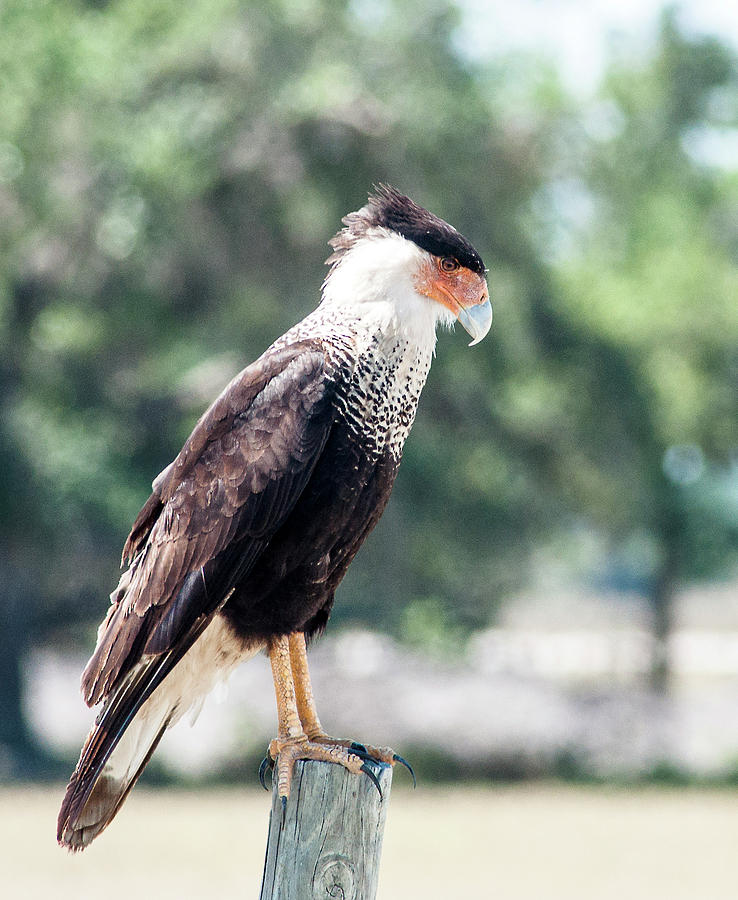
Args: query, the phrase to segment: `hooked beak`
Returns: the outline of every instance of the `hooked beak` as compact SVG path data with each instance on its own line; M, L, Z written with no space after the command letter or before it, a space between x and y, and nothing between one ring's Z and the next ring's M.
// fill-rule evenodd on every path
M468 346L473 346L479 343L486 335L490 329L493 317L492 307L488 295L483 302L469 307L459 307L457 318L462 326L473 339Z

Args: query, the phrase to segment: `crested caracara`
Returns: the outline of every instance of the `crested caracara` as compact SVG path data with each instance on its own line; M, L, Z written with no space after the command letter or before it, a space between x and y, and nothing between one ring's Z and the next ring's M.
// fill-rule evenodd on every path
M305 641L326 626L337 588L353 558L385 509L435 348L437 324L459 321L477 344L489 330L492 315L482 258L467 240L452 227L390 187L380 186L364 207L344 218L344 227L330 242L333 248L319 306L232 380L201 418L178 456L157 478L124 546L127 565L98 634L97 646L81 678L85 701L102 707L64 796L58 822L58 841L75 851L86 847L112 820L165 732L239 664L264 648L270 657L277 700L278 734L269 747L283 803L288 798L293 764L296 759L327 760L370 775L367 756L392 763L399 759L390 749L367 748L326 736L317 715L308 674Z

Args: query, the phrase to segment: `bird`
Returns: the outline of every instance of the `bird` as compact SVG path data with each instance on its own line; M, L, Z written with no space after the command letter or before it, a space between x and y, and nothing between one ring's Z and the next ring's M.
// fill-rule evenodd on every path
M198 421L177 457L158 475L124 545L121 576L81 680L84 701L100 708L67 788L58 817L57 842L74 852L85 848L111 823L166 731L244 661L264 650L269 657L276 695L277 733L265 757L284 807L289 796L293 765L300 758L338 763L356 775L372 774L368 761L406 762L389 748L379 748L329 737L320 723L309 677L307 643L326 628L337 588L357 552L385 510L435 349L437 326L459 322L477 345L490 330L492 315L485 266L479 253L459 231L391 186L375 184L364 206L342 218L342 227L330 241L329 269L316 308L278 339L256 360L236 375Z

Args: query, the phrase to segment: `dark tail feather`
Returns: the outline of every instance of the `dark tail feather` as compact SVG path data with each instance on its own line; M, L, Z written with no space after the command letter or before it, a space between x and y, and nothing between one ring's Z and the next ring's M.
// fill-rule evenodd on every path
M156 690L209 624L210 619L202 617L175 649L159 656L150 657L138 665L110 695L82 749L80 759L69 783L59 814L56 837L60 844L74 850L84 849L112 820L146 765L166 729L182 705L189 706L190 702L175 691Z
M113 819L148 762L167 727L166 722L155 735L138 768L132 775L128 773L122 778L109 774L103 769L97 779L93 781L91 790L86 789L84 779L78 779L74 776L71 780L59 814L57 833L58 842L72 851L82 850L98 836Z
M164 696L153 698L151 703L142 708L164 676L159 671L160 658L144 664L133 672L110 698L83 746L80 759L70 781L59 813L57 835L58 842L72 850L83 850L112 820L149 760L176 711L178 697L168 701Z
M188 576L180 593L183 602L174 606L171 615L162 620L160 629L171 645L172 631L180 632L172 649L157 653L161 642L158 630L150 638L149 651L107 696L104 707L82 749L80 759L69 783L58 817L57 838L60 844L74 850L84 849L112 820L149 760L167 727L206 692L196 686L197 678L184 679L183 684L162 683L192 647L233 592L227 585L211 577L206 568ZM200 611L198 615L178 615L179 609ZM215 652L211 661L215 674L220 664ZM202 595L194 603L191 593ZM248 649L242 644L239 648L245 655Z

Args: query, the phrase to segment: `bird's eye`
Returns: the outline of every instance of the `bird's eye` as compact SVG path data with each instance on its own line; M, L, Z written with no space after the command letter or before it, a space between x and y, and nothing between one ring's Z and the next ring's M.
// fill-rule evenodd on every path
M459 267L459 263L455 258L451 257L445 257L440 260L440 267L443 272L450 273L456 271Z

